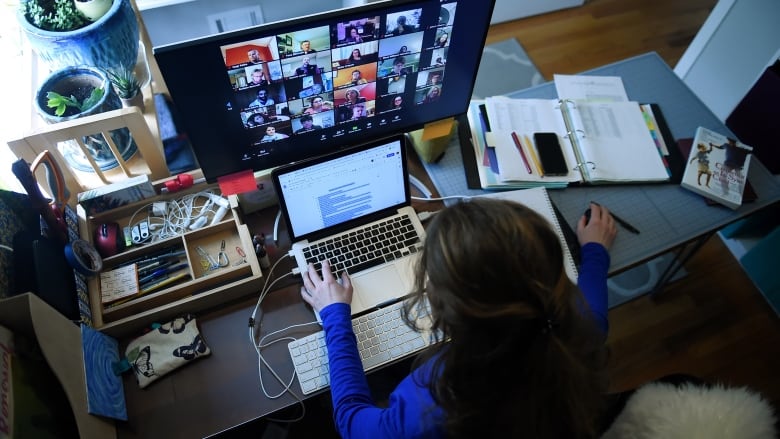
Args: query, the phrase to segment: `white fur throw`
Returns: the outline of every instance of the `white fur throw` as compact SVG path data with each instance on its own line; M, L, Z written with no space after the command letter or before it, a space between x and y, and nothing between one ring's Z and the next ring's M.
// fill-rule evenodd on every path
M650 383L640 388L631 396L623 410L601 439L698 439L771 439L777 437L775 433L775 417L772 407L757 393L747 388L727 388L721 385L715 385L710 388L692 385L683 385L679 387L664 383Z

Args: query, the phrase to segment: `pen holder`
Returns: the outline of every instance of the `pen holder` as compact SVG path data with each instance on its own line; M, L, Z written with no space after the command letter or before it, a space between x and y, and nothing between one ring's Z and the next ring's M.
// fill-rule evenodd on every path
M451 138L457 132L458 120L452 120L449 131L444 134L433 137L426 135L426 128L420 129L409 133L411 137L413 147L421 159L428 163L436 162L442 156L449 145Z

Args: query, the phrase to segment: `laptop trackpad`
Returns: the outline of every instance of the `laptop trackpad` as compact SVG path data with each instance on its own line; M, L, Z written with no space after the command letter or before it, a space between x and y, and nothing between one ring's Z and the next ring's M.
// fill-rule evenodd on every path
M356 294L359 298L361 304L364 309L372 307L391 299L402 296L407 293L404 290L405 286L398 272L396 267L391 265L369 272L361 274L351 279ZM353 307L357 304L353 298ZM357 312L354 308L352 312Z

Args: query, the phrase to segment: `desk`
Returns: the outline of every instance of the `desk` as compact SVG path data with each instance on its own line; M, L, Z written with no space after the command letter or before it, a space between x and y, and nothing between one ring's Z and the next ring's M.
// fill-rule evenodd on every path
M591 199L606 206L641 231L639 236L621 231L610 251L611 257L610 275L618 273L702 237L708 236L724 226L780 200L780 176L771 174L758 160L752 160L748 177L758 196L756 201L745 204L735 211L724 207L708 207L701 197L674 184L618 185L588 186L549 191L550 196L570 225L574 227ZM656 53L648 53L582 73L590 75L621 76L629 99L641 102L658 103L675 139L693 137L697 127L702 126L724 133L731 133L674 73ZM458 142L454 139L440 163L425 166L439 192L444 196L467 194L474 195L486 192L467 189ZM550 82L510 94L514 98L556 98L557 94L553 83Z
M246 325L257 297L252 297L197 316L205 339L213 351L211 356L194 362L151 385L145 390L139 390L132 376L124 379L130 422L118 424L119 438L144 437L198 437L215 433L256 419L296 403L288 394L276 400L266 399L259 388L258 360L248 338ZM735 211L718 207L707 207L701 198L675 185L632 185L586 187L549 192L570 225L575 223L591 199L603 203L641 230L641 234L620 233L612 250L611 273L616 273L713 231L780 199L780 177L769 174L759 161L751 163L749 177L758 195L758 200ZM725 128L674 74L656 54L648 54L588 72L589 74L622 76L629 96L634 99L659 103L675 138L691 137L698 125L726 132ZM292 324L312 321L312 314L300 300L297 282L293 282L268 294L263 306L262 335ZM441 163L425 166L442 196L482 192L467 190L456 139ZM283 378L291 377L292 365L284 342L263 351ZM269 209L246 221L252 231L269 234L275 209ZM513 97L553 98L556 94L552 83L515 93ZM280 249L289 248L285 230L280 230ZM311 326L289 334L299 336L313 332L317 327ZM278 267L275 273L287 273L292 266L291 261L284 261L287 265ZM276 393L280 388L266 375L270 393ZM297 379L291 388L301 394ZM283 253L270 250L272 260Z

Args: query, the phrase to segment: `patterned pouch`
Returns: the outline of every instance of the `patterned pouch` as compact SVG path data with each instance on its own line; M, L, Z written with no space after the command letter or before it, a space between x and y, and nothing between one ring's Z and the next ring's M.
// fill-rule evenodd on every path
M160 326L130 342L125 351L126 358L135 373L139 386L143 388L168 373L200 357L210 355L210 350L199 332L194 315L187 314Z

